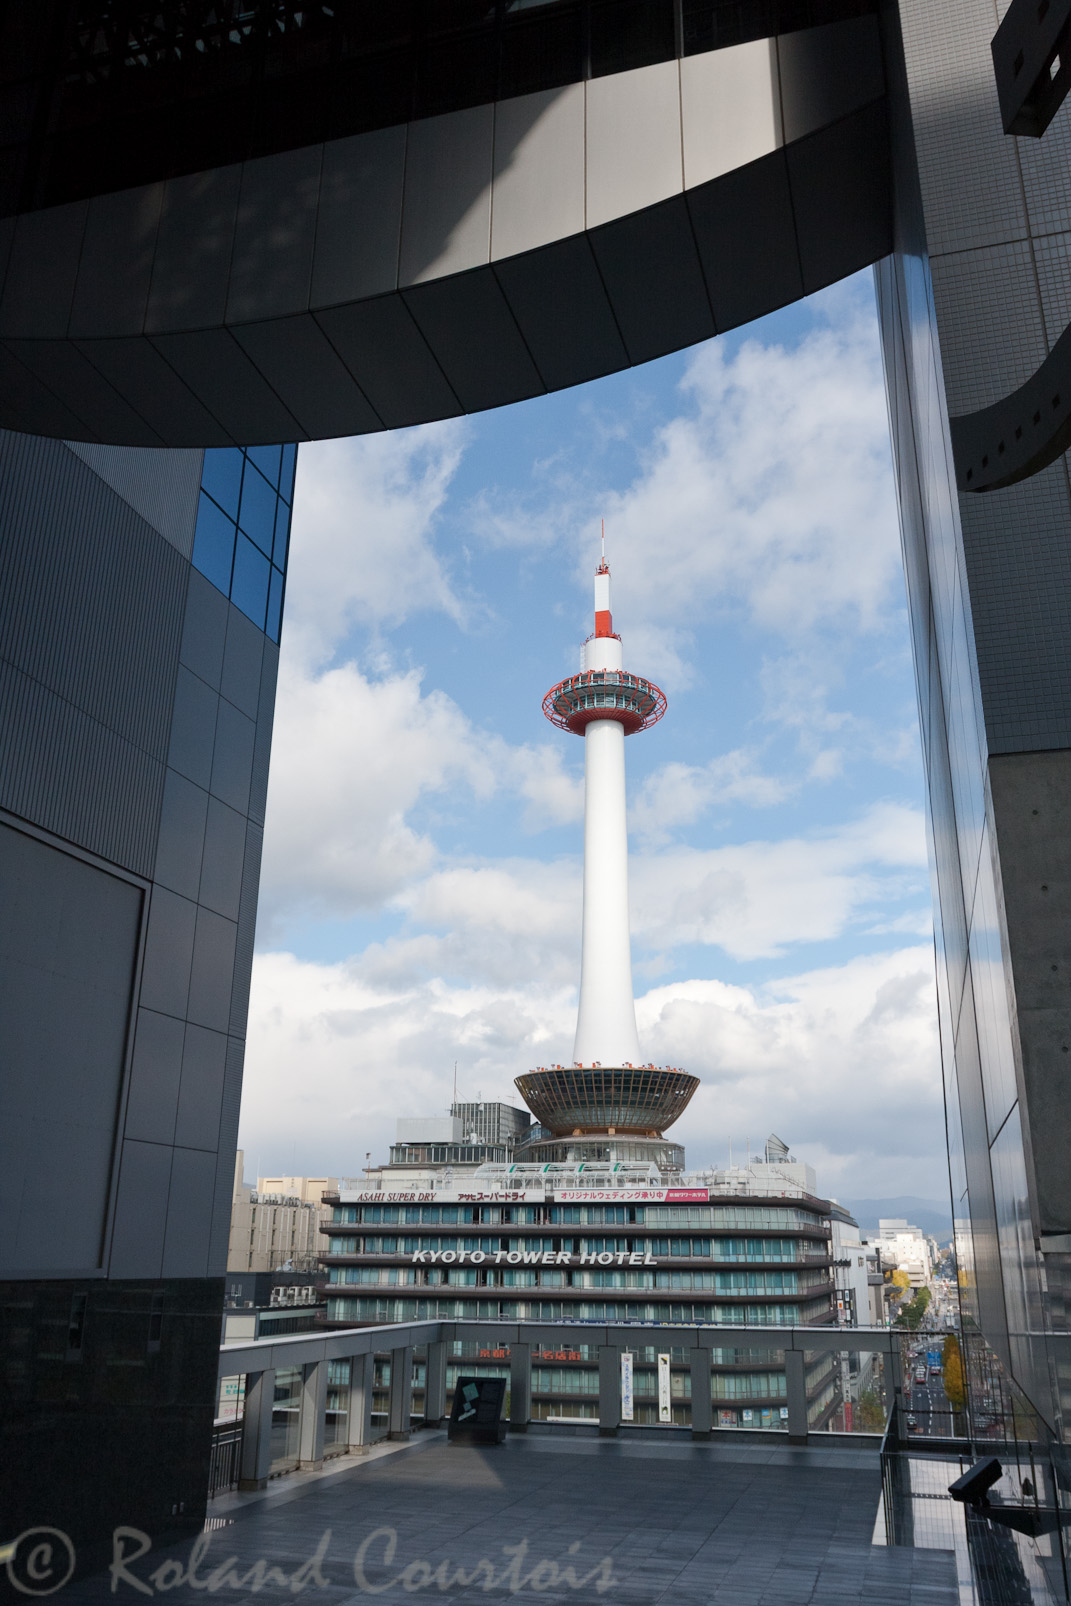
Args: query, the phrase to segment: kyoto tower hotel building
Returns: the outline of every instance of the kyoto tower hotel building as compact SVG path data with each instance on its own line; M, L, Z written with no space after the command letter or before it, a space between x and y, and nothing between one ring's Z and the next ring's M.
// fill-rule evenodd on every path
M559 727L583 736L585 747L584 898L581 985L572 1065L540 1067L515 1079L537 1123L513 1147L511 1163L445 1168L429 1149L427 1171L392 1163L340 1187L328 1225L324 1291L331 1325L401 1322L416 1319L490 1319L561 1323L612 1322L793 1326L836 1321L828 1203L816 1196L814 1173L781 1151L745 1168L686 1173L683 1147L664 1136L700 1085L693 1075L643 1062L636 1024L630 954L624 741L662 719L667 701L656 685L624 668L620 637L613 631L609 571L604 555L595 573L595 629L582 648L581 669L546 693L543 712ZM719 1426L783 1427L786 1384L783 1353L774 1349L713 1350L711 1386ZM532 1418L597 1417L597 1351L572 1339L568 1349L533 1353ZM808 1413L816 1428L831 1419L840 1404L831 1356L807 1356ZM460 1345L446 1372L448 1390L461 1370L501 1371L507 1355ZM659 1420L644 1393L654 1391L653 1352L637 1354L635 1421ZM672 1421L689 1422L689 1376L684 1350L674 1357ZM414 1377L414 1412L420 1413L421 1379Z

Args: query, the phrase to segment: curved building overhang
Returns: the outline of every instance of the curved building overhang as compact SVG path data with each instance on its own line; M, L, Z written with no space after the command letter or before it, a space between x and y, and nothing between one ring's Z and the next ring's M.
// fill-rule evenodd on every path
M732 329L867 265L891 251L890 170L881 48L876 17L861 16L105 194L0 220L0 425L42 435L120 445L181 446L272 443L365 433L483 410L590 380Z

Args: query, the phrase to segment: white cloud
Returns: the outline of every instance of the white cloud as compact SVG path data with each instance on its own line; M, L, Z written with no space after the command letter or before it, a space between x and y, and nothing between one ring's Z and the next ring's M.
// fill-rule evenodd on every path
M288 576L284 649L287 660L318 664L329 658L336 644L356 625L372 629L396 625L422 611L438 609L459 620L465 611L433 542L435 526L460 459L467 426L458 420L416 429L303 445L299 454Z
M819 1187L845 1195L911 1191L941 1197L942 1131L931 948L919 946L795 976L758 991L697 979L651 990L637 1002L642 1039L655 1062L685 1065L703 1084L675 1132L695 1165L724 1161L730 1137L740 1151L749 1136L755 1146L774 1129L819 1170ZM255 965L242 1129L250 1169L318 1172L356 1175L368 1150L383 1160L396 1115L443 1112L449 1101L455 1058L462 1095L518 1101L512 1078L528 1068L567 1057L575 1021L575 995L569 986L548 984L540 975L500 986L447 984L433 980L401 987L370 981L363 963L316 965L275 953L259 955Z
M630 807L630 828L639 840L654 845L668 840L675 827L694 824L718 804L742 803L755 808L768 806L784 801L793 789L791 783L763 773L758 767L755 755L735 749L698 766L675 762L664 765L645 778Z

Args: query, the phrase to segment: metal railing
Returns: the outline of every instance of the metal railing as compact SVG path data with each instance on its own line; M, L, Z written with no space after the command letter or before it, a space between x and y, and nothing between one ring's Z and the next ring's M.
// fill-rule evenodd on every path
M241 1420L214 1426L210 1458L208 1495L210 1499L221 1493L238 1488L243 1427Z

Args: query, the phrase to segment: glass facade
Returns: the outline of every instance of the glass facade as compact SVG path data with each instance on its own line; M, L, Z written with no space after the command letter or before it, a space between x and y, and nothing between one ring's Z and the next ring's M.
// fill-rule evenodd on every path
M210 448L205 450L192 559L194 566L274 642L279 642L292 511L297 449L293 444L244 448Z

